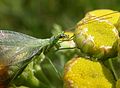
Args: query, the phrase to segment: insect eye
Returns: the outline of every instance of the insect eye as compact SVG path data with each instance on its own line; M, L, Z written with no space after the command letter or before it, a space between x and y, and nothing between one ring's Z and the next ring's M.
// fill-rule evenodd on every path
M59 38L66 38L69 37L65 34L61 34Z

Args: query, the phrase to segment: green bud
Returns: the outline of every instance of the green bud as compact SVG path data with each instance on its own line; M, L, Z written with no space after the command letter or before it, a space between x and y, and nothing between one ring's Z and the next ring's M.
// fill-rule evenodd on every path
M81 49L82 52L88 54L88 55L93 57L96 58L100 59L103 58L103 59L105 58L114 56L116 54L117 50L117 48L116 50L117 46L118 36L119 38L118 32L114 25L109 22L110 21L105 20L95 19L94 22L90 22L89 24L89 22L83 25L77 27L75 31L75 34L74 41L79 49ZM81 20L78 24L79 25L81 24Z

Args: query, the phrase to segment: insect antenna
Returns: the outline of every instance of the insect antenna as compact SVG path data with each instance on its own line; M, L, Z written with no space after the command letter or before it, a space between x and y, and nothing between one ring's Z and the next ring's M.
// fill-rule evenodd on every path
M87 18L81 21L81 23L76 25L77 26L72 27L67 30L70 30L68 31L73 30L78 27L85 24L91 23L95 21L95 19L103 20L104 19L109 19L113 17L105 17L116 13L120 13L117 11L113 11L115 12L108 13L104 15L98 16L92 16L91 18Z
M57 46L56 45L61 43L65 41L69 41L73 40L74 36L74 35L70 37L68 36L63 32L63 33L58 34L57 36L53 36L51 39L51 41L50 45L45 48L44 53L45 55L50 51L53 46ZM74 29L79 26L86 24L91 23L95 21L96 21L96 19L102 20L105 19L109 19L113 17L105 17L110 15L113 14L117 13L119 12L115 11L114 12L99 16L94 16L90 18L88 18L84 20L82 20L84 21L79 24L69 29ZM52 66L55 71L58 75L58 78L61 79L62 78L61 74L57 69L49 57L46 56L46 58ZM77 47L70 47L66 48L56 48L58 49L54 52L61 50L70 49L74 49ZM61 40L59 39L64 38L66 39Z
M82 25L88 24L96 21L96 19L99 19L99 20L109 19L112 18L111 16L108 15L111 15L116 13L120 13L118 11L114 11L115 12L108 13L104 15L101 15L101 16L93 16L91 18L87 18L82 20L80 24L80 23L73 27L69 29L72 30ZM65 41L70 41L73 40L73 39L75 35L71 36L71 37L67 36L67 39L64 39L59 41L59 44ZM64 50L64 49L73 49L77 47L69 47L69 48L58 48L56 51L58 51L58 50ZM120 24L120 17L118 21L119 21ZM118 26L120 25L118 24ZM107 16L107 17L106 17ZM109 17L108 16L109 16Z
M74 27L77 28L79 26L86 24L91 23L95 21L95 19L103 20L104 19L109 19L113 17L105 17L116 13L120 13L117 11L115 11L104 15L98 16L93 16L90 18L89 18L82 20L82 22Z
M115 11L104 15L98 16L94 16L93 19L86 18L88 19L85 20L89 21L93 20L104 17L110 15L117 13L120 13L117 11Z

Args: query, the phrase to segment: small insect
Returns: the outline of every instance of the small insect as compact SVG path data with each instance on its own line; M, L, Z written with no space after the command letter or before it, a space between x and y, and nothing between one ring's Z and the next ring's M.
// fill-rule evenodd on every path
M41 53L43 48L45 48L44 51L44 53L47 53L50 49L51 48L56 44L59 39L65 37L64 33L59 34L56 36L51 37L53 38L47 39L38 39L21 33L5 30L0 30L0 88L4 88L3 85L7 85L9 81L13 79L14 77L15 79L15 74L17 77L17 74L15 73L19 73L20 75L19 70L17 71L19 72L14 72L14 74L10 73L10 71L8 70L10 70L12 66L17 64L18 68L21 69L26 67L29 62L30 60L31 62L32 56L33 58L36 54L40 53L39 54ZM26 63L18 64L22 62L24 62ZM14 76L9 76L11 74ZM27 64L26 62L27 60Z
M66 37L66 34L65 36L64 32L57 35L58 36L53 36L52 38L44 39L38 39L21 33L5 30L0 30L0 88L6 88L11 80L18 76L29 63L36 54L41 54L39 53L44 52L46 54L52 47L56 45L59 40L60 39ZM103 19L104 16L116 13L117 12L112 12L114 13L110 13L102 16L96 17L91 18L93 19L86 19L86 21L76 26L77 27L81 25L82 25L93 22L96 18ZM14 65L18 66L19 69L16 72L12 73L11 72L11 67Z

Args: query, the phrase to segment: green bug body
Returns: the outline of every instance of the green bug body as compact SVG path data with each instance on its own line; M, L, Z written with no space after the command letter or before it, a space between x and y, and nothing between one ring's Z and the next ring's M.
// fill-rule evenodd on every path
M0 84L1 87L3 83L4 84L7 85L10 81L11 80L12 80L20 74L29 63L35 55L42 53L40 52L46 53L48 53L46 52L55 45L60 38L64 37L66 36L62 33L57 35L58 36L53 36L52 38L48 39L38 39L21 33L5 30L0 30L0 74L1 72L0 77L0 82L1 86ZM14 72L11 72L11 70L15 65L17 68L18 69ZM44 51L41 50L45 49L44 50Z

